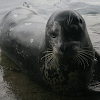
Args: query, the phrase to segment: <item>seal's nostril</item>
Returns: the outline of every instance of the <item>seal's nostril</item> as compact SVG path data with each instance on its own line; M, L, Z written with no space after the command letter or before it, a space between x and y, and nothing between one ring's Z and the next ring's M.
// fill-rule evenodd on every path
M61 46L60 49L62 53L64 50Z

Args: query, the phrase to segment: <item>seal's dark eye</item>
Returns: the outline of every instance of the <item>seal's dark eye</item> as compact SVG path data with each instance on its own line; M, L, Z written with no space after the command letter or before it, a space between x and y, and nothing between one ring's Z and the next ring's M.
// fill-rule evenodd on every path
M82 20L80 18L80 22L82 25Z
M57 36L57 34L56 33L52 33L49 35L53 38L56 38Z

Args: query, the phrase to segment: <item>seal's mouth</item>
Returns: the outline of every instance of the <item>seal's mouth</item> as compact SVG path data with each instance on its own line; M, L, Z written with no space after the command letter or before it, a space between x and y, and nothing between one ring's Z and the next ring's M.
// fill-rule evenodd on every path
M69 60L70 61L74 59L74 58L77 54L80 49L80 47L81 46L77 45L72 46L74 45L65 46L67 45L63 45L59 47L55 47L54 45L53 50L54 55L55 53L55 57L56 55L58 59L68 61Z
M44 57L45 61L45 66L47 69L50 68L56 68L63 65L65 66L66 65L72 63L76 64L80 66L84 66L84 69L87 65L88 67L91 60L92 62L94 58L94 51L91 51L90 48L86 47L87 48L81 48L78 46L74 46L74 48L70 48L65 50L67 51L62 51L59 49L54 47L50 50L45 51L45 55L41 58L43 59Z
M68 64L68 63L72 61L76 54L76 53L77 52L73 51L74 53L71 53L72 52L71 50L70 53L60 52L62 51L59 51L55 48L52 49L54 50L48 50L44 52L46 54L40 59L43 59L44 57L45 61L45 66L47 69L51 68L49 69L54 68L56 68L60 66L63 66L64 64L64 66Z

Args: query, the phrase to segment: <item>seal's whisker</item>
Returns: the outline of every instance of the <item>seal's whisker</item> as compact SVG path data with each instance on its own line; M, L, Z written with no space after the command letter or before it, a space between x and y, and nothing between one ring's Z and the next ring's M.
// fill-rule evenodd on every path
M52 57L48 57L50 58L46 60L46 62L47 64L51 62L50 61L54 58Z
M69 14L69 18L67 20L68 24L66 25L69 25L70 24L71 14Z
M85 63L83 58L82 60L82 56L79 56L79 57L82 62L84 66L85 69Z
M71 20L71 14L69 14L69 16L66 20L64 24L65 29L67 30L67 26L71 24L73 20L73 17Z
M83 57L87 64L88 67L89 65L87 58Z
M84 70L86 66L87 63L87 66L89 66L88 59L86 58L88 58L92 60L90 56L94 56L89 54L89 56L87 52L83 52L81 51L79 52L78 53L74 58L75 62L77 62L79 66L79 64L83 65L82 64L84 65ZM85 63L86 61L86 64Z
M49 56L44 56L40 59L42 60L43 58L47 59L46 58L48 59L51 55L47 55Z
M41 58L42 61L42 59L51 55L53 54L51 53L49 53L45 55Z
M44 56L52 55L54 53L49 53Z
M52 40L51 42L50 40L49 42L52 47L53 43Z
M45 60L47 60L53 55L51 54L52 55L47 55L45 58Z
M53 67L58 67L59 66L58 61L58 60L54 54L52 52L52 55L50 55L46 56L45 61L45 65L46 67L51 69Z
M75 62L78 62L78 66L80 63L82 66L82 63L80 59L80 55L78 53L74 58Z
M86 50L80 50L80 51L91 52L89 53L94 53L94 51Z
M44 51L46 52L42 52L45 53L52 53L52 51Z
M49 65L53 65L54 58L52 57L49 63L51 64Z
M52 67L57 67L58 63L57 65L56 59L52 59L51 63L50 61Z
M58 58L54 55L53 54L54 62L54 66L57 67L58 65Z
M45 57L45 61L46 61L50 58L51 58L52 55Z
M69 18L67 20L67 27L69 25L70 17L69 15Z
M50 55L46 55L42 57L42 59L45 58L49 58L47 57L51 56L51 53Z
M78 61L78 65L81 64L82 66L82 63L80 59L80 57L78 57L77 60Z
M45 60L45 64L46 66L51 67L51 60L54 58L51 57L47 60Z
M71 18L71 14L69 14L69 18L67 20L67 26L71 24L73 20L73 18Z
M71 24L73 20L73 17L70 21L69 25L71 25Z
M51 50L52 52L52 49L48 48L47 49L47 50Z
M82 59L83 57L84 60L87 64L87 66L89 66L87 58L84 57L85 56L80 55Z
M79 53L82 53L87 55L88 56L94 57L94 55L93 55L89 52L79 51Z
M80 58L81 58L80 55L80 53L78 53L77 57L80 62L79 62L82 66L82 62Z
M93 62L93 59L91 57L84 53L79 53L82 55L92 60Z

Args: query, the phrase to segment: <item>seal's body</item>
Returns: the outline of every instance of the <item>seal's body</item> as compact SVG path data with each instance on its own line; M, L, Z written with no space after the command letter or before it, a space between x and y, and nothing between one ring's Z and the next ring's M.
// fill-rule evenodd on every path
M41 86L42 84L43 75L41 75L41 70L42 63L40 62L44 51L45 51L45 46L44 42L45 36L45 28L46 26L45 21L44 19L40 17L40 15L36 12L27 8L21 7L19 7L9 12L3 19L1 24L0 25L0 45L3 53L8 56L11 60L15 62L17 66L21 69L24 74L28 75L31 79L36 80L36 81L38 84L39 82ZM46 85L43 82L44 86Z
M29 9L20 7L15 9L10 12L4 17L0 26L0 44L2 51L6 55L21 69L23 73L40 85L46 88L49 88L56 92L64 94L80 92L87 89L89 82L91 78L92 70L94 59L94 50L89 37L88 34L85 23L84 19L77 12L68 10L61 10L54 13L50 18L46 24L44 19L43 19L35 12Z

